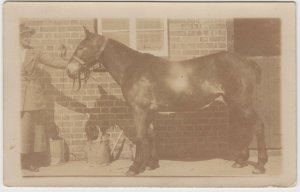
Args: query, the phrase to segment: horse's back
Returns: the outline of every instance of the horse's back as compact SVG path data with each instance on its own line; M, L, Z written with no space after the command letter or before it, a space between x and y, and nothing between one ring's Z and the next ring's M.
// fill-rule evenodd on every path
M253 71L249 67L246 60L239 56L228 52L221 52L215 54L182 61L170 61L150 55L144 55L143 63L139 63L136 67L132 68L131 79L129 86L132 97L141 101L146 105L152 105L155 109L159 106L177 107L181 108L185 106L188 107L200 107L210 102L219 95L229 94L227 95L236 95L241 90L246 89L245 86L252 86L252 81L251 80Z

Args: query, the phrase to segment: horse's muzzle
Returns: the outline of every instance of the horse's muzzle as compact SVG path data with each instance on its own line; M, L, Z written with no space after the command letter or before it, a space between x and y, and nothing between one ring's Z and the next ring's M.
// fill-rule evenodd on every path
M68 64L66 68L66 71L68 75L71 79L75 79L78 78L80 72L81 66L79 63L75 62L72 62Z

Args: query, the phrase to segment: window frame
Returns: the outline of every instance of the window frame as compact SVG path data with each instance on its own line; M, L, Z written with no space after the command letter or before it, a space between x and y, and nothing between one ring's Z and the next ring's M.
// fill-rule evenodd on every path
M144 53L148 53L152 54L156 56L167 57L169 56L168 45L168 19L166 18L152 18L154 19L158 19L162 20L163 24L163 28L160 30L163 31L163 48L160 50L137 50L137 33L138 29L136 29L136 20L139 18L132 17L128 18L129 25L129 29L128 30L122 29L118 30L103 30L102 25L102 19L104 18L98 18L97 21L98 34L103 34L103 32L129 32L129 47L140 52ZM120 19L118 18L111 18L110 16L110 19ZM158 29L153 29L156 31L161 31ZM143 31L147 31L146 29ZM152 29L148 30L151 31L151 30Z

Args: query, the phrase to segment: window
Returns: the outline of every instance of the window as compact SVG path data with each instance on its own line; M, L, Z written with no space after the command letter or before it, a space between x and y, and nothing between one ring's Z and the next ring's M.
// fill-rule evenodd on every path
M128 46L130 46L130 37L129 20L127 19L102 19L102 34L107 37L110 38L114 39Z
M168 56L168 48L167 25L167 19L145 18L103 18L98 20L98 25L99 33L101 33L105 36L116 40L138 51L147 53L151 53L157 56Z
M276 56L280 55L281 42L280 41L280 19L272 18L266 19L234 19L234 48L236 52L246 55L251 56Z
M137 19L136 22L136 28L137 46L137 50L144 51L153 51L162 50L164 47L164 24L162 20L158 19Z

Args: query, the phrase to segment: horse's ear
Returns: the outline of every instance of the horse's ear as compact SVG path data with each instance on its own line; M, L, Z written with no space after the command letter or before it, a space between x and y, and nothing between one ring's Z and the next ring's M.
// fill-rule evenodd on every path
M85 35L85 38L89 37L89 36L91 32L84 26L83 27Z

